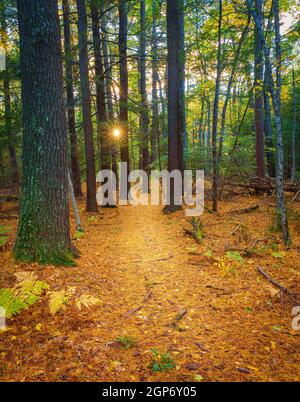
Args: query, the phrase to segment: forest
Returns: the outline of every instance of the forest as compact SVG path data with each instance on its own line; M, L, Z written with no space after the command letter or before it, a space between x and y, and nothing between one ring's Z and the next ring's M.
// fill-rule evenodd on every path
M0 0L0 382L155 382L186 383L219 382L300 382L300 2L296 0ZM193 214L189 201L192 196L198 212ZM159 176L156 187L153 177Z

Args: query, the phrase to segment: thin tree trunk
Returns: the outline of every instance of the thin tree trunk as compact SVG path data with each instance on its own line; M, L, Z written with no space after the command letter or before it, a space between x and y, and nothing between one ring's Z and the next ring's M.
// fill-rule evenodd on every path
M97 122L98 136L100 141L101 155L101 170L110 170L110 149L108 139L107 124L106 126L107 118L105 100L105 90L104 75L103 62L101 52L100 27L99 18L99 12L97 0L91 0L92 33L93 35L93 45L95 65L96 96Z
M159 78L158 71L157 36L157 0L152 0L152 119L151 142L151 163L154 163L157 158L158 153L160 145L158 140L160 135L159 134L159 119L158 96L158 86Z
M273 138L271 120L271 107L269 95L269 80L270 82L268 75L267 70L265 67L264 90L264 115L265 113L264 125L266 145L267 148L266 153L268 172L269 177L276 177L276 170L275 163L274 154L273 147L274 149Z
M227 112L228 105L230 98L232 86L233 85L237 69L243 44L247 36L249 28L250 19L249 19L247 24L243 31L239 42L237 48L235 56L233 61L232 68L230 76L228 83L226 94L225 101L223 106L221 122L221 128L219 144L219 163L221 163L223 151L223 145L225 133L226 114Z
M277 142L276 179L277 203L278 223L280 224L282 231L283 239L286 246L290 245L291 239L290 239L284 192L284 160L283 139L280 106L280 100L278 97L278 91L276 90L272 72L272 68L270 56L270 50L266 42L263 30L253 5L253 0L247 0L250 14L251 13L255 23L258 28L259 38L263 45L265 59L266 65L270 79L270 86L269 86L272 98L277 136Z
M265 153L264 148L265 141L264 140L264 129L263 88L264 63L263 62L263 45L259 38L259 31L257 26L255 26L254 43L254 56L255 60L254 75L255 75L254 82L255 110L255 121L256 143L256 154L257 176L263 178L265 175L265 162L264 157ZM255 0L255 6L256 12L261 29L263 29L263 0Z
M93 130L91 115L91 102L89 82L88 60L87 41L87 18L85 0L77 0L78 22L78 34L79 56L80 78L82 102L83 125L85 141L86 171L87 193L86 208L87 212L97 212L96 189L95 155L94 147Z
M69 170L68 171L68 180L70 196L74 214L76 227L76 231L80 232L84 232L81 222L79 211L77 205L74 188L73 184Z
M221 40L222 38L222 27L223 9L223 5L222 0L219 0L219 11L218 34L218 47L217 66L214 104L213 117L212 140L213 167L213 183L212 187L213 201L213 210L215 213L218 209L218 192L219 170L218 162L217 143L218 126L219 106L220 88L221 78L222 64L221 66L222 46Z
M22 195L20 218L16 242L14 252L17 259L55 265L69 265L73 263L69 221L67 159L67 136L63 90L62 60L60 26L56 0L48 0L47 3L34 0L17 0L20 41L23 118L23 162Z
M71 41L70 22L70 17L69 0L63 0L63 10L64 32L64 43L65 57L66 79L67 110L69 133L70 139L71 163L71 167L72 181L74 186L74 190L75 196L79 197L83 196L81 181L80 166L79 160L78 145L76 129L76 125L74 105L73 75L73 65Z
M127 0L119 0L118 6L119 10L119 52L120 74L120 121L122 126L121 153L121 161L127 163L128 172L130 172L129 138L128 133L128 76L127 53L127 32L128 28L127 5ZM121 194L122 199L127 199L128 194L123 193L125 194Z
M139 59L140 81L141 105L140 127L141 143L141 167L145 172L149 171L149 128L148 103L147 97L146 78L146 17L145 0L140 0L140 47L139 51L140 55Z

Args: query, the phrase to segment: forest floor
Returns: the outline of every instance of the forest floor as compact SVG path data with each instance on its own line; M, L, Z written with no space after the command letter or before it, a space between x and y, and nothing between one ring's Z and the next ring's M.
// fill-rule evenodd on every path
M293 246L288 250L283 249L279 233L270 233L274 208L266 203L274 203L274 199L240 196L220 204L220 212L216 215L205 213L201 219L204 225L204 238L199 245L183 232L183 228L191 228L183 211L168 216L162 214L161 207L122 207L104 210L92 215L84 213L84 202L79 203L86 235L74 242L81 252L81 257L74 268L43 267L36 264L16 264L11 254L17 221L3 220L1 224L11 228L9 245L0 252L0 287L12 287L15 280L14 272L33 271L54 290L76 287L74 298L86 293L101 299L101 305L79 311L72 302L54 316L50 314L46 295L37 303L8 321L8 329L0 334L0 380L5 381L300 381L300 333L292 330L292 304L280 298L277 289L256 271L260 266L277 281L295 292L300 292L300 234L299 225L300 203L293 203L293 212L298 218L292 222ZM227 212L259 204L259 209L251 213L240 215ZM248 255L241 251L229 254L227 249L252 249ZM156 363L166 363L169 370L158 372ZM14 211L15 203L5 203L5 211ZM115 340L121 336L128 341L129 348ZM153 348L158 351L155 358Z

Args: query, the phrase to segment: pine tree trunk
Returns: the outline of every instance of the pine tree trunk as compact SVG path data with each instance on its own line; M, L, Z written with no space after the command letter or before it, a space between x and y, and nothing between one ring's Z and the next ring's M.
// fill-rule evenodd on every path
M80 78L82 103L83 125L85 141L86 171L87 194L86 207L87 212L97 212L96 191L95 153L94 149L93 128L91 117L91 102L89 82L88 60L87 41L87 18L85 0L77 0L78 22L78 36L79 56Z
M180 34L184 31L180 26L182 19L180 18L181 6L181 0L167 0L167 28L168 50L168 169L170 173L175 170L183 171L183 153L182 120L180 100L181 92L181 63L180 59L181 41ZM174 182L172 179L170 189L170 205L165 208L166 212L171 212L179 209L179 206L175 206L174 193Z
M295 75L295 71L294 67L292 72L293 90L293 118L292 139L292 160L291 177L291 181L294 182L296 181L296 123L297 115L296 100L296 96Z
M63 94L62 60L60 26L56 0L48 0L47 3L35 0L17 0L20 39L23 118L23 165L22 198L20 218L16 242L14 252L17 259L25 261L35 261L46 264L64 265L73 263L70 235L68 197L67 154L67 135Z
M271 119L271 107L269 95L269 78L267 73L267 69L265 67L264 90L264 120L265 140L267 149L266 154L268 170L268 174L270 178L276 177L276 171L274 155L273 149L274 147L272 130Z
M69 4L69 0L63 0L63 10L64 32L65 61L66 75L66 83L67 105L67 109L69 133L70 137L71 159L71 169L72 181L74 188L74 192L76 197L82 197L83 195L81 181L78 147L77 135L76 130L76 125L74 103L73 74L73 64L71 40L70 23L70 16L69 18L70 11Z

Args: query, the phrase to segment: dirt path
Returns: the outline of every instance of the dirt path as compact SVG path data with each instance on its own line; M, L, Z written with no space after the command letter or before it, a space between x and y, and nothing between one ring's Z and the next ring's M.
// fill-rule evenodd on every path
M207 215L205 222L211 226L210 233L200 246L183 234L182 227L187 223L183 212L168 216L162 215L160 207L123 207L113 210L102 210L99 215L92 217L82 213L86 234L77 244L83 255L76 268L29 267L39 271L39 276L56 289L68 286L76 286L77 294L88 293L102 299L102 306L80 312L71 306L63 313L54 317L50 316L45 302L18 317L12 323L8 338L0 334L0 351L6 358L0 369L0 377L5 380L124 381L191 381L202 376L205 381L281 381L300 380L299 355L300 337L292 332L289 311L282 311L278 302L272 298L272 288L257 276L254 260L245 261L241 266L237 275L223 275L216 263L224 242L224 230L230 232L235 223L231 219L220 228L218 220ZM160 353L169 352L176 363L176 367L170 371L162 373L153 373L149 366L153 356L151 348L156 348ZM128 350L121 349L112 342L119 336L134 337L137 342L136 347ZM10 273L29 268L12 265L11 258L7 253L5 266L10 266ZM175 317L184 311L185 315L173 325ZM37 331L33 330L40 321L43 329Z

